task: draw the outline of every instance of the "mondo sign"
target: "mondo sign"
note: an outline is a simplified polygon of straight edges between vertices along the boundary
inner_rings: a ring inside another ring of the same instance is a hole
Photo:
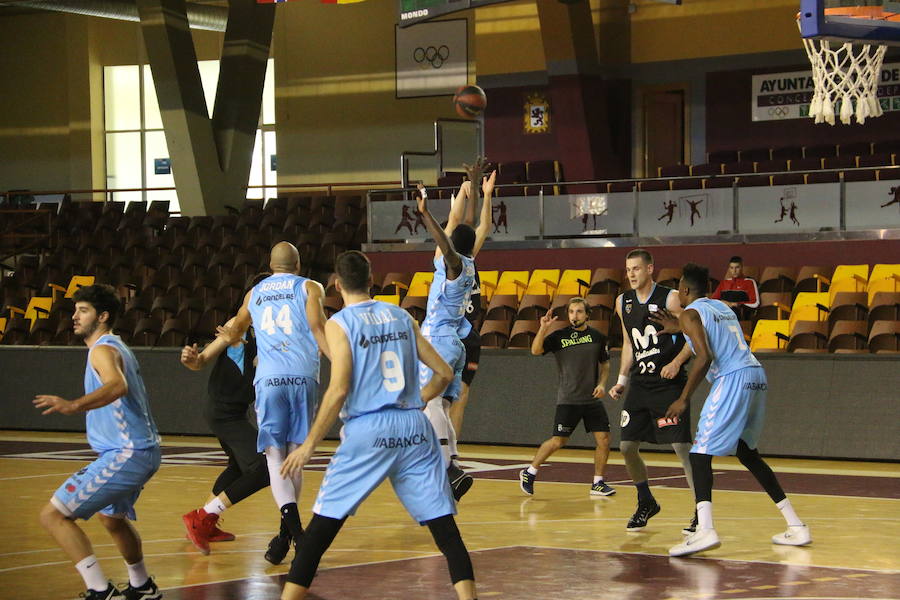
[[[752,85],[751,112],[753,121],[762,121],[809,118],[809,106],[815,90],[811,71],[802,71],[764,74],[752,76]],[[900,63],[884,64],[879,77],[878,96],[883,112],[900,111]],[[837,114],[840,109],[840,99],[834,109]]]

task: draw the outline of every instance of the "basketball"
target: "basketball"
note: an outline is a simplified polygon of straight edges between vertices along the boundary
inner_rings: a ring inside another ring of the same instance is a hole
[[[487,101],[484,91],[479,86],[465,86],[460,88],[454,96],[454,104],[456,112],[462,117],[471,119],[476,118],[481,115],[486,107]]]

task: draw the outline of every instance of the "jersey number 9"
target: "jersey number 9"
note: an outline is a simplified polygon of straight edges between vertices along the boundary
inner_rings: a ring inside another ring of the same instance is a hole
[[[385,389],[390,392],[394,392],[401,391],[405,386],[405,380],[400,359],[396,352],[390,351],[383,351],[380,357],[380,364],[383,377],[383,384]]]

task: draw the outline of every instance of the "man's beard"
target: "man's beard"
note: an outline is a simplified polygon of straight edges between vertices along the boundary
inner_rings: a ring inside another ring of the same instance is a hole
[[[587,321],[586,319],[582,321],[570,321],[571,326],[574,328],[578,328],[584,325]]]
[[[81,330],[80,332],[73,330],[74,335],[79,338],[84,339],[91,336],[97,329],[99,323],[95,322],[89,326],[81,326]]]

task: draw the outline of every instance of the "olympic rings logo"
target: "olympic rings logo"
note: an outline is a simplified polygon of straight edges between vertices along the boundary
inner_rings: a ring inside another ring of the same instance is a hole
[[[413,51],[413,58],[415,62],[424,65],[428,63],[435,69],[441,68],[450,55],[450,48],[444,44],[438,47],[430,46],[426,48],[418,47]]]
[[[768,113],[770,116],[781,117],[787,117],[790,113],[790,106],[776,106],[768,108]]]

